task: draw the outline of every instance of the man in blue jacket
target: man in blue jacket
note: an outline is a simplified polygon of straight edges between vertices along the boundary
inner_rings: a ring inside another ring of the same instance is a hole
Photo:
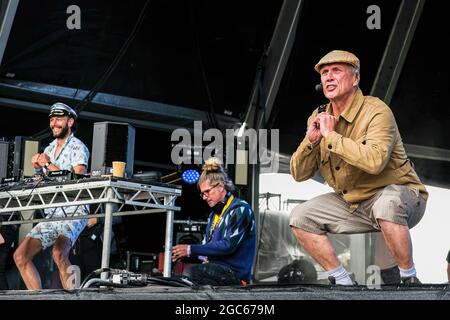
[[[186,257],[197,257],[205,262],[192,266],[190,278],[196,285],[233,285],[250,283],[252,278],[252,267],[256,249],[256,225],[253,211],[247,202],[233,196],[234,185],[225,172],[218,158],[211,158],[205,162],[198,184],[202,199],[206,201],[212,210],[208,219],[208,223],[202,244],[187,245],[181,244],[173,247],[172,256],[173,261]]]

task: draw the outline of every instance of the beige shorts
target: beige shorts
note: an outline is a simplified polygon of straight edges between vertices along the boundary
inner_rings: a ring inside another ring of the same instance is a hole
[[[295,207],[291,213],[290,218],[290,226],[296,227],[312,233],[319,234],[333,233],[336,234],[347,234],[373,232],[379,231],[378,219],[389,221],[397,224],[406,225],[410,228],[414,227],[422,218],[426,207],[426,202],[417,190],[400,185],[389,185],[370,198],[360,203],[356,209],[352,208],[341,196],[336,193],[329,193],[314,198]]]

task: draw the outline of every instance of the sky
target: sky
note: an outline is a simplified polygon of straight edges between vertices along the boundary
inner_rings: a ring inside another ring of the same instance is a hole
[[[424,283],[443,283],[447,282],[447,263],[445,259],[450,248],[450,209],[448,203],[448,199],[450,199],[450,190],[436,187],[426,186],[430,194],[424,216],[417,226],[410,230],[413,244],[413,254],[418,277]],[[260,194],[269,192],[281,195],[282,202],[281,211],[290,211],[293,206],[286,208],[284,201],[288,199],[292,199],[307,200],[324,193],[334,191],[329,187],[312,179],[302,182],[296,182],[289,174],[260,174]],[[269,209],[278,210],[278,198],[270,198],[269,205]],[[260,201],[260,207],[266,208],[266,201]]]

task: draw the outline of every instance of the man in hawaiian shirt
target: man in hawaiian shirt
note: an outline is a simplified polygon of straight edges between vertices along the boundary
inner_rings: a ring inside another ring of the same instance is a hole
[[[88,222],[87,218],[80,220],[64,220],[38,223],[27,235],[15,252],[14,259],[26,286],[30,290],[37,290],[42,288],[40,276],[33,262],[35,255],[53,245],[52,256],[58,268],[62,285],[66,289],[73,289],[69,281],[69,268],[71,264],[68,258],[71,248]],[[86,174],[89,155],[87,147],[73,135],[74,125],[77,118],[77,113],[67,105],[58,102],[51,106],[49,117],[51,130],[55,139],[44,151],[33,156],[31,160],[37,174],[45,174],[50,171],[69,170],[77,174]],[[86,215],[89,210],[85,207],[69,206],[69,207],[45,209],[46,217],[63,217],[67,215]]]

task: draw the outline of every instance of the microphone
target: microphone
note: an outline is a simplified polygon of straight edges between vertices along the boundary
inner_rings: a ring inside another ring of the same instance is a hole
[[[322,92],[323,91],[323,87],[321,83],[320,83],[316,85],[315,86],[315,90],[318,92]]]

